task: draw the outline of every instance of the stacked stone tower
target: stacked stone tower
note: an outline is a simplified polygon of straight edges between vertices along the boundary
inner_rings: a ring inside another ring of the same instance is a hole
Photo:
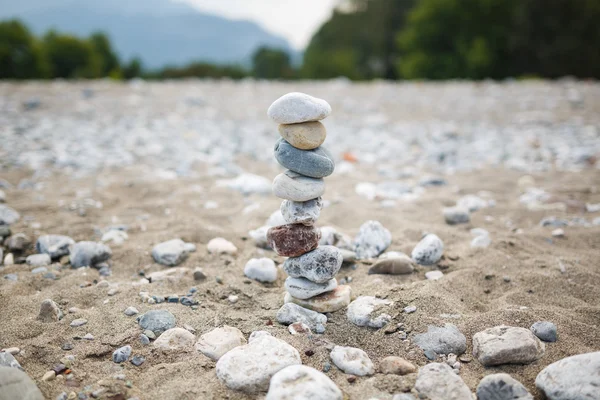
[[[287,224],[270,228],[267,234],[268,243],[281,256],[289,257],[285,262],[283,268],[289,276],[284,283],[287,291],[284,303],[291,302],[311,310],[323,313],[336,311],[347,306],[350,301],[350,286],[339,286],[335,277],[342,264],[343,256],[339,249],[333,246],[319,246],[321,232],[315,225],[322,207],[322,196],[325,189],[323,178],[333,174],[335,165],[332,155],[322,144],[326,137],[326,129],[320,121],[331,113],[331,107],[326,101],[301,93],[288,93],[277,100],[268,108],[268,116],[279,124],[279,132],[281,136],[275,146],[275,156],[278,162],[288,170],[274,178],[273,193],[282,199],[281,212]]]

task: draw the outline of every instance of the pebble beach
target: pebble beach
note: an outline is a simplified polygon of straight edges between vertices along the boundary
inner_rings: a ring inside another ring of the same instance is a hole
[[[209,81],[149,82],[137,80],[122,84],[109,81],[0,83],[0,400],[28,391],[34,399],[355,399],[404,400],[600,399],[600,271],[600,84],[573,80],[421,83],[355,82],[340,79],[318,82]]]

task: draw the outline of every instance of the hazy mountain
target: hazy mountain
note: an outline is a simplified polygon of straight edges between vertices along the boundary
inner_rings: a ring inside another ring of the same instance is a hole
[[[285,49],[291,51],[287,41],[266,31],[253,22],[232,20],[217,16],[203,13],[189,5],[167,0],[0,0],[0,19],[15,17],[21,19],[37,34],[44,34],[48,29],[55,28],[59,31],[83,35],[99,30],[107,33],[122,58],[126,60],[139,55],[147,66],[152,68],[167,65],[180,65],[195,60],[203,60],[221,63],[247,63],[254,50],[262,44]]]

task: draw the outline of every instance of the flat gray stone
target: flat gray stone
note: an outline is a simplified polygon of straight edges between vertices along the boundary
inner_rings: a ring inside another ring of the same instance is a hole
[[[67,236],[61,235],[41,235],[36,242],[36,251],[41,254],[42,253],[48,254],[51,259],[56,259],[69,254],[69,250],[70,246],[74,245],[75,241],[71,238]]]
[[[118,349],[113,352],[112,357],[113,362],[118,363],[122,363],[126,361],[130,356],[132,352],[132,350],[131,346],[127,345]]]
[[[334,290],[338,285],[337,279],[333,278],[323,283],[316,283],[304,278],[300,278],[288,277],[286,280],[284,285],[289,294],[295,298],[305,300],[326,292]]]
[[[551,364],[542,370],[536,378],[535,383],[537,388],[550,400],[600,400],[600,352],[593,352],[573,356],[565,358]]]
[[[312,121],[318,121],[327,117],[331,112],[331,107],[326,101],[303,93],[295,92],[291,92],[274,101],[269,108],[267,112],[268,116],[274,121],[279,124],[293,124]]]
[[[324,180],[321,178],[313,178],[305,176],[289,170],[276,176],[273,182],[272,189],[274,195],[280,198],[299,202],[303,202],[320,197],[324,194],[325,188]]]
[[[341,267],[343,261],[343,257],[340,251],[335,246],[321,246],[310,252],[304,254],[298,257],[290,257],[284,263],[283,268],[288,275],[295,278],[305,278],[316,283],[324,283],[334,278]]]
[[[478,400],[534,400],[534,398],[520,382],[513,378],[509,374],[503,373],[494,374],[488,375],[482,379],[477,387],[476,392]]]
[[[426,333],[415,335],[412,341],[425,351],[432,351],[438,354],[442,354],[446,355],[452,353],[458,355],[463,354],[466,350],[466,338],[458,329],[454,324],[446,323],[444,327],[429,326]]]
[[[476,333],[473,337],[473,354],[485,367],[506,364],[528,364],[539,359],[543,356],[545,350],[545,346],[529,329],[518,327],[513,327],[501,325]]]
[[[387,313],[391,311],[391,306],[393,302],[383,299],[379,299],[372,296],[360,296],[350,303],[347,310],[347,317],[350,322],[358,326],[361,326],[375,328],[381,328],[391,321],[392,317]]]
[[[430,363],[420,368],[415,385],[415,388],[419,394],[419,397],[423,396],[429,400],[474,400],[469,388],[447,363]]]
[[[112,252],[109,247],[101,243],[86,241],[80,241],[70,247],[70,263],[73,268],[77,268],[95,265],[108,260],[112,256]]]
[[[26,257],[26,263],[31,266],[38,267],[43,267],[48,265],[51,263],[51,259],[49,255],[47,254],[33,254]]]
[[[155,333],[161,333],[176,326],[176,320],[172,313],[167,310],[151,310],[142,315],[138,319],[138,323],[140,327],[144,330],[149,330]]]
[[[44,400],[44,397],[32,379],[24,372],[15,368],[0,366],[0,400]]]
[[[290,170],[303,175],[315,178],[321,178],[326,177],[332,174],[335,168],[335,163],[332,154],[323,146],[310,150],[301,150],[294,147],[283,138],[278,140],[275,145],[274,152],[276,160],[284,167]]]

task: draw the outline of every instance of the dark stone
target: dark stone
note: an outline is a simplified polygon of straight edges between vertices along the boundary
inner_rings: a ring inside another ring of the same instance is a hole
[[[297,257],[309,252],[317,248],[321,237],[321,233],[319,229],[312,226],[308,226],[301,224],[289,224],[270,228],[267,233],[267,239],[269,246],[275,250],[278,255],[288,257]]]

